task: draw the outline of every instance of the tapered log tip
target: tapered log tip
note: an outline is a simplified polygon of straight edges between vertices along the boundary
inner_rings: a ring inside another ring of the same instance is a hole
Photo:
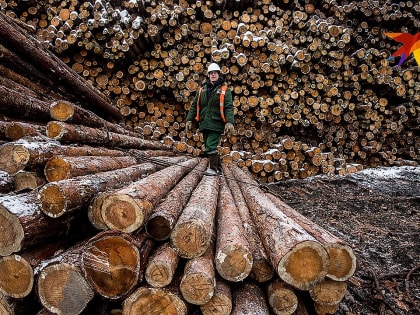
[[[25,146],[12,143],[8,144],[0,145],[0,170],[8,173],[12,175],[16,174],[18,171],[23,170],[29,161],[30,157],[30,154],[28,150]]]
[[[67,202],[65,197],[59,186],[55,183],[51,183],[44,185],[41,189],[39,193],[39,199],[41,202],[41,211],[48,216],[55,218],[59,217],[65,213],[67,206]]]
[[[130,233],[138,229],[144,222],[143,208],[151,207],[150,203],[137,201],[129,195],[123,194],[112,194],[105,198],[102,204],[101,212],[104,223],[107,225],[109,229],[123,232]]]
[[[281,259],[277,267],[277,272],[282,280],[300,290],[308,290],[318,283],[323,281],[328,271],[329,263],[329,257],[326,249],[318,242],[310,240],[306,240],[297,244],[285,255]]]
[[[22,226],[17,216],[9,212],[4,206],[0,205],[0,226],[2,227],[0,230],[0,256],[6,256],[21,250],[21,245],[24,238],[24,231]]]
[[[172,246],[179,256],[183,258],[189,259],[203,255],[208,248],[210,235],[201,222],[196,220],[190,220],[177,225],[176,225],[171,234],[170,241]]]
[[[242,281],[244,279],[249,275],[252,269],[253,261],[252,255],[248,249],[242,246],[236,244],[232,244],[225,247],[219,250],[216,255],[215,259],[216,267],[220,275],[225,279],[229,281],[236,282]]]
[[[336,244],[329,244],[325,246],[330,258],[330,262],[327,275],[330,279],[338,281],[345,281],[349,279],[354,273],[356,269],[356,257],[351,247],[347,245],[340,244],[334,243]]]
[[[153,314],[183,315],[187,315],[187,307],[185,302],[178,296],[164,289],[141,287],[123,301],[123,315]]]

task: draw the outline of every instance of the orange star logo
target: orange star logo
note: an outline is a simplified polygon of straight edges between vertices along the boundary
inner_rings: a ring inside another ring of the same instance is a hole
[[[399,66],[409,57],[412,52],[419,67],[420,65],[420,31],[414,35],[407,33],[383,33],[387,36],[403,44],[400,48],[388,58],[391,59],[400,55],[400,59],[398,65]]]

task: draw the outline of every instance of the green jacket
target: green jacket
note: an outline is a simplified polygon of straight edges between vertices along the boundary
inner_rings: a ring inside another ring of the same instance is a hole
[[[225,85],[227,84],[217,82],[209,95],[210,82],[206,82],[203,86],[202,92],[200,98],[200,111],[199,130],[210,130],[223,133],[224,129],[225,123],[222,119],[220,111],[220,103],[221,85]],[[226,123],[230,123],[234,124],[233,103],[231,90],[227,88],[224,100],[224,112]],[[186,118],[187,121],[195,121],[197,110],[198,92],[197,92]]]

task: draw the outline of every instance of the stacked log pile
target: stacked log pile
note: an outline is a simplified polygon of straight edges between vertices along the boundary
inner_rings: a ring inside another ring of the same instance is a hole
[[[233,92],[236,118],[236,133],[223,140],[219,151],[229,160],[232,155],[263,181],[273,182],[290,178],[301,178],[321,173],[325,174],[353,172],[363,167],[417,164],[419,157],[418,137],[420,89],[417,66],[411,57],[399,68],[396,61],[387,59],[401,44],[386,37],[384,32],[407,32],[413,34],[418,31],[420,6],[414,2],[354,1],[343,4],[334,0],[318,2],[302,1],[179,1],[101,1],[2,2],[2,9],[8,15],[14,17],[46,47],[110,99],[123,118],[120,122],[143,131],[145,138],[176,143],[180,151],[198,155],[203,142],[200,133],[184,133],[184,118],[198,85],[205,77],[207,64],[212,61],[219,62]],[[285,137],[295,142],[292,150],[279,146]],[[271,158],[270,152],[278,149],[283,159]],[[313,161],[313,150],[320,152]]]

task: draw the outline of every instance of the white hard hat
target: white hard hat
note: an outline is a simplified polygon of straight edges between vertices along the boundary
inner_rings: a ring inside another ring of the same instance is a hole
[[[208,72],[214,71],[218,71],[220,72],[221,70],[218,64],[214,63],[211,63],[208,68],[208,70],[207,68]]]

